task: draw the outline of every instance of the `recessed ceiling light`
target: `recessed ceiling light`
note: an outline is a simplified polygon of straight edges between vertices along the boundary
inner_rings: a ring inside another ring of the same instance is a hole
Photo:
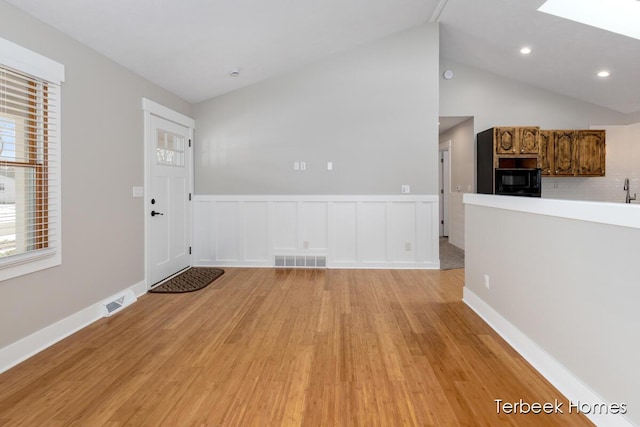
[[[597,76],[604,78],[604,77],[608,77],[610,76],[610,72],[605,70],[603,70],[599,72],[598,71]]]
[[[240,74],[240,69],[238,69],[236,68],[229,71],[229,76],[234,77],[238,77]]]
[[[640,2],[633,0],[548,0],[537,10],[539,11],[570,20],[602,29],[611,32],[638,39],[640,39],[640,6]]]
[[[531,48],[527,47],[524,47],[520,49],[520,53],[524,55],[527,55],[531,53],[532,52]]]

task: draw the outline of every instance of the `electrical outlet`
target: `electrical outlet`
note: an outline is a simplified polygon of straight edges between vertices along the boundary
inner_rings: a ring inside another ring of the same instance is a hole
[[[484,286],[488,289],[490,289],[490,280],[489,275],[485,273],[484,276]]]
[[[309,241],[305,241],[307,240],[303,241],[303,249],[307,250],[308,248],[309,250]]]
[[[405,251],[410,251],[412,250],[412,246],[411,242],[406,242],[405,245]]]
[[[401,188],[401,193],[404,194],[409,194],[411,192],[410,189],[410,185],[402,185]]]

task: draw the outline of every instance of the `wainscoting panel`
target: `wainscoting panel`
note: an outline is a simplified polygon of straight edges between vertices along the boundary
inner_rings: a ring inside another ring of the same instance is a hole
[[[273,212],[272,221],[274,228],[274,243],[273,247],[276,252],[280,252],[287,253],[296,251],[298,244],[298,202],[294,201],[282,201],[275,203],[271,203]]]
[[[359,203],[358,216],[358,245],[361,255],[357,261],[367,264],[385,263],[389,258],[389,245],[388,243],[390,234],[389,225],[387,217],[387,202],[380,202],[372,201]]]
[[[331,234],[330,239],[333,243],[331,249],[331,258],[334,263],[343,263],[356,264],[358,260],[358,206],[357,202],[335,202],[330,205],[331,210],[330,215],[334,223],[330,226]]]
[[[391,225],[390,230],[391,232],[390,239],[392,251],[392,259],[397,262],[410,263],[417,261],[415,252],[417,236],[416,209],[416,203],[395,203],[390,206],[391,212]]]
[[[199,266],[242,266],[265,267],[275,266],[275,256],[325,256],[327,268],[439,268],[438,237],[438,196],[195,196],[193,203],[193,228],[194,243],[193,264]]]
[[[268,263],[270,260],[270,251],[268,247],[269,235],[269,221],[268,209],[269,207],[267,202],[245,202],[240,205],[242,209],[243,227],[244,232],[241,234],[243,238],[244,260],[248,262]]]
[[[301,202],[301,208],[299,217],[301,241],[298,246],[303,249],[327,255],[328,245],[328,203],[323,201]]]
[[[214,205],[213,213],[214,227],[215,251],[213,258],[222,262],[237,262],[241,260],[241,247],[242,243],[240,225],[240,204],[235,202],[219,202]]]
[[[192,209],[193,220],[192,225],[193,229],[192,234],[192,248],[193,246],[192,261],[194,265],[212,265],[215,261],[215,237],[213,232],[214,228],[214,215],[213,213],[214,203],[200,203],[194,198]]]

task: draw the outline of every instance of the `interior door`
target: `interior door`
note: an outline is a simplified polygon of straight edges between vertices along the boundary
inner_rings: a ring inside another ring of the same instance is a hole
[[[176,273],[190,266],[190,174],[191,164],[190,129],[151,114],[146,146],[149,172],[145,199],[147,220],[148,282],[151,286]]]

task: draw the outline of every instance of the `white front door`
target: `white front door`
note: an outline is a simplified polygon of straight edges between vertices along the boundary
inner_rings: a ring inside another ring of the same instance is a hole
[[[147,282],[151,286],[190,266],[190,196],[191,144],[190,139],[191,129],[151,114],[148,119],[146,142],[146,153],[148,173],[146,186],[145,209],[147,228]]]

